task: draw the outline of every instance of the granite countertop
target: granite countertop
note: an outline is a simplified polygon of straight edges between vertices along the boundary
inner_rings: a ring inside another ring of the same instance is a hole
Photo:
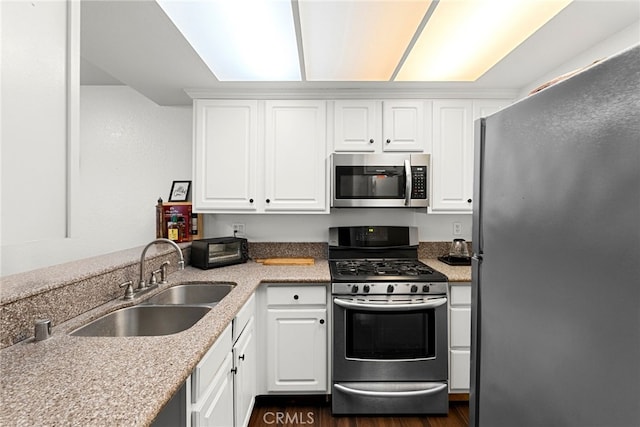
[[[256,289],[261,282],[293,282],[330,283],[330,278],[327,260],[317,260],[313,266],[265,266],[251,262],[218,269],[202,270],[189,267],[169,275],[169,285],[163,285],[160,289],[183,282],[204,280],[237,283],[232,292],[190,329],[173,335],[150,337],[73,337],[68,333],[105,313],[133,304],[119,299],[108,303],[53,328],[52,338],[36,343],[30,340],[0,350],[1,396],[0,426],[20,425],[31,426],[63,425],[124,426],[148,425],[191,373],[196,365]]]
[[[327,260],[317,260],[313,266],[266,266],[252,262],[211,270],[201,270],[190,267],[169,275],[169,284],[149,293],[149,297],[166,288],[179,283],[199,281],[231,282],[237,284],[232,292],[190,329],[173,335],[150,337],[73,337],[68,333],[105,313],[134,304],[117,299],[54,327],[52,338],[36,343],[29,339],[0,351],[1,399],[0,425],[62,425],[123,426],[148,425],[191,373],[196,365],[261,283],[330,283],[330,275]],[[452,267],[434,259],[422,259],[425,263],[448,276],[451,282],[471,282],[470,267]]]
[[[446,275],[450,283],[461,282],[471,282],[471,266],[452,266],[438,260],[429,258],[427,259],[421,259],[421,261],[438,271]]]

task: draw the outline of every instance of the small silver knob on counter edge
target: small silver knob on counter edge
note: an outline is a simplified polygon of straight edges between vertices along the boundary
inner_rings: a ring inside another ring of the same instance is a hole
[[[34,326],[34,335],[35,341],[42,341],[47,339],[51,337],[51,319],[36,319]]]

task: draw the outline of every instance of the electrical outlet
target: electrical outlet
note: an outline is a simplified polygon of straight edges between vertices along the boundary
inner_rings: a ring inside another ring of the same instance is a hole
[[[461,235],[462,233],[462,224],[459,222],[454,222],[453,225],[453,234],[456,235]]]
[[[235,224],[232,224],[232,229],[234,236],[240,237],[244,237],[245,235],[245,224],[239,223]]]

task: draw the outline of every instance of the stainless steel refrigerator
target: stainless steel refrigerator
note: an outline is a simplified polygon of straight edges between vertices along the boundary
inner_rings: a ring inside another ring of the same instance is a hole
[[[640,46],[635,46],[475,123],[475,178],[473,223],[471,392],[470,397],[470,425],[486,427],[525,426],[640,426]]]

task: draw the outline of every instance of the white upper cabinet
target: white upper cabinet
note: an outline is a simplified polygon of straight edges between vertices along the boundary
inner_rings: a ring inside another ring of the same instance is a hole
[[[483,117],[493,113],[509,104],[509,100],[485,100],[445,99],[433,101],[433,143],[431,160],[432,177],[431,200],[430,210],[436,212],[471,213],[473,204],[474,142],[473,123],[476,118]]]
[[[327,192],[327,180],[326,101],[194,100],[195,123],[194,142],[193,202],[195,211],[206,213],[256,213],[271,212],[294,213],[328,213]]]
[[[326,101],[266,101],[265,144],[265,179],[264,210],[269,212],[286,211],[309,212],[327,212],[327,206],[326,121]]]
[[[334,104],[334,152],[365,152],[406,151],[423,152],[427,144],[427,139],[431,126],[431,102],[422,100],[388,100],[383,101],[365,100],[337,100]]]
[[[258,102],[254,100],[194,100],[195,127],[194,136],[193,186],[192,197],[195,210],[202,211],[244,211],[249,212],[256,211],[258,151]]]

